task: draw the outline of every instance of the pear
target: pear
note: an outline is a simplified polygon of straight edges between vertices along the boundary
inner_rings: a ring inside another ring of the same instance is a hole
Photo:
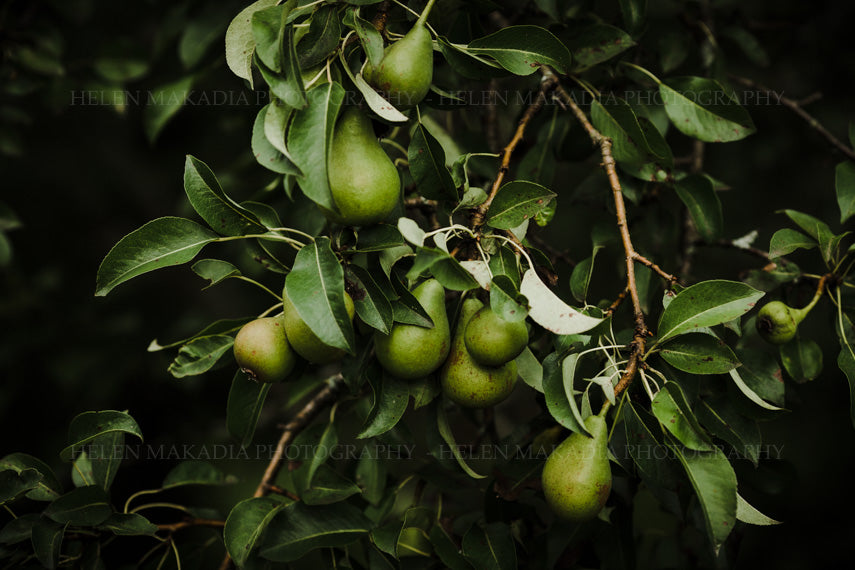
[[[339,360],[346,354],[344,350],[330,346],[322,342],[300,316],[296,308],[288,296],[287,290],[283,290],[284,325],[286,334],[293,349],[302,357],[311,363],[329,363]],[[346,309],[350,320],[354,319],[355,309],[353,301],[349,294],[345,292],[344,297]]]
[[[516,358],[527,346],[529,337],[527,328],[524,321],[511,322],[504,319],[493,311],[490,307],[486,306],[481,309],[471,318],[466,326],[464,336],[466,348],[474,360],[480,364],[487,366],[500,366]]]
[[[277,382],[286,378],[295,367],[297,359],[290,345],[285,332],[285,326],[283,316],[256,319],[243,326],[236,336],[233,348],[235,358],[240,368],[258,382]]]
[[[375,333],[375,354],[382,367],[394,376],[404,379],[414,379],[423,377],[431,373],[441,366],[448,354],[450,345],[450,329],[445,307],[445,292],[441,284],[435,279],[429,279],[414,289],[413,294],[434,322],[434,328],[428,328],[395,322],[388,336],[380,332]]]
[[[811,301],[808,305],[800,309],[793,308],[780,301],[772,301],[763,306],[757,314],[756,327],[760,337],[772,344],[778,345],[787,343],[795,337],[798,325],[802,321],[818,302],[822,293],[822,288],[820,287]]]
[[[464,407],[485,407],[497,404],[507,398],[513,390],[517,379],[517,367],[515,362],[511,361],[497,367],[483,366],[473,359],[466,347],[465,335],[468,325],[484,305],[475,298],[469,298],[464,301],[458,321],[449,356],[440,373],[440,379],[443,391],[450,399]]]
[[[585,426],[592,435],[590,438],[582,434],[574,433],[564,440],[548,457],[542,472],[542,484],[546,501],[555,514],[564,519],[579,522],[591,519],[597,515],[604,505],[609,495],[612,483],[612,477],[607,453],[608,432],[605,420],[601,415],[591,415],[585,421]]]
[[[356,107],[350,107],[345,110],[334,127],[328,166],[329,187],[338,212],[321,209],[328,218],[343,225],[364,226],[380,222],[391,214],[400,201],[400,177],[395,165],[377,141],[369,118]]]
[[[427,94],[432,83],[433,63],[433,49],[431,35],[425,24],[433,3],[431,0],[414,25],[401,39],[386,48],[382,59],[376,68],[367,63],[363,75],[368,83],[383,94],[386,99],[399,109],[406,109],[416,106]]]

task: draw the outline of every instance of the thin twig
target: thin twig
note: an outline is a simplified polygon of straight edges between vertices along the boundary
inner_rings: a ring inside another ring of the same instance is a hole
[[[273,490],[273,482],[282,466],[287,447],[300,431],[306,427],[324,408],[335,400],[343,383],[342,374],[338,374],[328,380],[324,388],[317,392],[293,418],[282,427],[282,432],[273,455],[252,497],[262,497]],[[227,552],[220,566],[220,570],[227,570],[231,565],[231,557]]]
[[[670,274],[665,271],[655,263],[651,261],[642,255],[634,251],[632,256],[633,260],[642,264],[649,268],[659,275],[662,278],[668,282],[669,287],[677,282],[678,278],[674,275]]]
[[[630,385],[636,374],[640,361],[644,354],[646,337],[648,332],[637,288],[635,274],[635,264],[640,256],[634,249],[628,227],[626,210],[621,187],[612,153],[612,141],[597,130],[574,100],[560,84],[556,84],[554,88],[555,92],[570,110],[588,134],[593,143],[599,147],[603,163],[611,189],[616,212],[617,224],[620,232],[625,255],[627,278],[626,288],[632,301],[635,323],[635,329],[628,364],[614,390],[617,397]],[[542,65],[541,70],[545,77],[557,79],[553,71]]]
[[[851,160],[855,161],[855,150],[846,145],[831,133],[812,116],[805,111],[797,101],[790,99],[775,91],[759,83],[747,78],[731,75],[732,79],[748,87],[762,91],[767,94],[773,96],[782,104],[791,110],[808,123],[808,125],[816,131],[830,143],[834,147]]]
[[[512,138],[504,148],[500,168],[497,176],[493,183],[487,199],[473,212],[471,223],[473,230],[478,232],[483,223],[487,212],[500,187],[509,168],[512,155],[517,146],[524,136],[526,128],[536,113],[543,107],[547,100],[547,95],[557,84],[557,79],[554,75],[550,77],[545,77],[541,83],[537,98],[525,111]]]
[[[217,527],[219,528],[224,527],[225,521],[221,520],[211,519],[194,518],[192,519],[187,519],[179,522],[166,524],[157,524],[158,530],[163,530],[172,533],[181,529],[190,527],[199,526]]]
[[[623,291],[619,295],[604,312],[605,316],[612,316],[617,310],[625,299],[629,293],[628,287],[625,287]]]

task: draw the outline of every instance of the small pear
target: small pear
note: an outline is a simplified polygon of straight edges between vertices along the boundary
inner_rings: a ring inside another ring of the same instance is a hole
[[[436,279],[429,279],[414,289],[413,294],[434,322],[434,328],[428,328],[396,322],[388,335],[379,332],[375,333],[375,354],[382,367],[394,376],[404,379],[414,379],[423,377],[431,373],[441,366],[448,354],[450,345],[450,329],[445,307],[445,290]]]
[[[233,348],[235,358],[240,368],[258,382],[277,382],[286,378],[294,368],[297,360],[286,336],[283,316],[256,319],[243,326],[236,336]]]
[[[542,472],[542,484],[546,501],[555,514],[564,519],[580,522],[594,518],[602,508],[608,498],[612,483],[612,478],[607,452],[608,432],[605,420],[601,415],[591,415],[585,421],[585,426],[593,437],[573,433],[560,444],[548,457]]]
[[[284,327],[289,341],[293,349],[302,357],[311,363],[329,363],[339,360],[346,354],[344,350],[330,346],[322,342],[300,316],[296,308],[288,296],[287,290],[283,290]],[[345,292],[344,297],[346,309],[350,320],[354,319],[355,309],[353,301],[349,294]]]
[[[422,101],[428,92],[432,82],[433,64],[433,49],[431,35],[426,26],[427,15],[434,2],[431,2],[410,30],[399,40],[386,48],[382,59],[377,67],[373,68],[370,63],[366,65],[363,75],[369,84],[380,91],[391,104],[400,109],[412,108]]]
[[[338,212],[322,209],[327,218],[344,225],[363,226],[380,222],[390,215],[400,201],[400,177],[395,165],[377,141],[369,118],[356,107],[348,107],[336,123],[333,134],[328,166],[329,187]]]
[[[487,366],[500,366],[516,358],[527,346],[529,337],[527,328],[524,321],[511,322],[504,319],[493,311],[489,306],[485,306],[472,317],[466,326],[464,338],[467,350],[474,360],[480,364]]]
[[[793,308],[780,301],[772,301],[763,306],[757,314],[756,327],[760,336],[769,343],[778,345],[787,343],[796,335],[797,327],[818,302],[822,295],[824,280],[822,280],[810,304],[800,309]]]
[[[449,356],[440,373],[440,379],[443,391],[449,398],[462,406],[479,408],[494,405],[506,399],[513,390],[517,379],[517,365],[512,360],[498,367],[484,366],[475,361],[467,349],[465,341],[465,332],[474,317],[482,308],[483,304],[475,298],[469,298],[464,301],[458,321]]]

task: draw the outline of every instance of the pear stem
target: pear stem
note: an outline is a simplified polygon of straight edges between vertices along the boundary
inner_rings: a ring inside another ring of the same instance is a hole
[[[792,312],[798,315],[798,322],[804,319],[817,303],[821,297],[828,279],[832,274],[825,274],[820,278],[815,295],[814,296],[808,305],[800,309],[793,310]]]
[[[431,11],[436,0],[429,0],[418,19],[415,24],[415,26],[424,25],[426,22],[430,12]]]

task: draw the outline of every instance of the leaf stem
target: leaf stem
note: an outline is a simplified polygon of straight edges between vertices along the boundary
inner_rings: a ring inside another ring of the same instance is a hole
[[[634,69],[642,73],[654,81],[657,85],[661,85],[662,81],[651,72],[644,68],[640,66],[627,61],[621,61],[617,63]]]
[[[241,275],[234,277],[238,279],[253,284],[257,286],[271,295],[278,300],[282,302],[282,296],[278,295],[271,290],[267,287],[259,282],[245,276]]]

